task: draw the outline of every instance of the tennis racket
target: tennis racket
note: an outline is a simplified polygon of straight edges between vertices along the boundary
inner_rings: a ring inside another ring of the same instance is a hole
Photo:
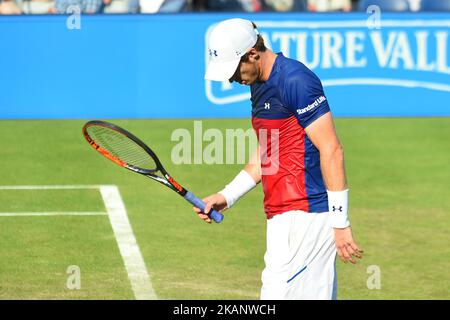
[[[94,120],[86,123],[83,127],[83,135],[91,146],[104,156],[120,166],[148,177],[168,187],[172,190],[176,192],[193,205],[201,210],[205,210],[205,203],[183,187],[172,178],[164,168],[156,155],[145,143],[128,131],[113,124],[104,121]],[[223,215],[212,208],[208,216],[219,224],[223,219]]]

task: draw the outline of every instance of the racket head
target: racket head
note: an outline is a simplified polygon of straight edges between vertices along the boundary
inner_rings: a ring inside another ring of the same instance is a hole
[[[152,174],[160,170],[163,174],[167,174],[161,164],[155,153],[142,141],[134,135],[126,130],[118,126],[108,122],[99,120],[93,120],[86,123],[83,127],[83,134],[88,143],[101,154],[115,163],[121,166],[136,172],[144,174]]]

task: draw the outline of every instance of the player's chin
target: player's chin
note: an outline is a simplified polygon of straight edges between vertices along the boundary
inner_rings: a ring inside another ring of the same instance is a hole
[[[243,85],[249,86],[253,84],[255,81],[256,80],[242,80],[241,83]]]

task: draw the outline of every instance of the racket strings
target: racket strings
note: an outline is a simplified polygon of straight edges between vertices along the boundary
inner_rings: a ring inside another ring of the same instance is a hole
[[[95,142],[99,146],[115,157],[128,164],[143,169],[154,170],[157,166],[155,162],[147,152],[138,144],[126,136],[112,129],[100,126],[92,126],[87,129],[89,135]]]

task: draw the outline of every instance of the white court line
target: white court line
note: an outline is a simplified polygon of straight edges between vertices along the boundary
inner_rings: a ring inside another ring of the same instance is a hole
[[[64,189],[99,189],[103,186],[99,185],[28,185],[24,185],[22,186],[0,186],[0,190],[45,190]]]
[[[158,299],[153,288],[141,253],[132,230],[124,205],[117,187],[115,186],[101,186],[100,191],[108,213],[110,222],[112,226],[118,245],[121,254],[124,262],[133,291],[137,300],[149,300]]]
[[[119,248],[136,300],[147,300],[158,299],[154,290],[140,250],[137,243],[129,221],[125,207],[117,187],[113,185],[37,185],[19,186],[0,186],[0,190],[47,190],[70,189],[94,189],[99,190],[102,196],[107,212],[80,212],[76,215],[108,215]],[[6,216],[20,216],[26,214],[33,216],[45,215],[49,216],[64,215],[75,215],[75,212],[60,212],[57,214],[54,212],[18,212],[14,213],[2,213]]]
[[[101,216],[108,215],[108,213],[104,212],[0,212],[0,217],[11,217],[32,216]]]

